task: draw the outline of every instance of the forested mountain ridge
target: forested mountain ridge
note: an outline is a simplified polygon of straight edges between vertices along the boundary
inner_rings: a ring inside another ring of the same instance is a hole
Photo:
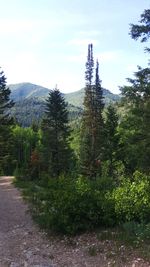
[[[13,101],[20,101],[26,99],[36,98],[40,99],[44,99],[48,96],[49,92],[49,89],[35,84],[29,83],[19,83],[17,84],[10,84],[9,87],[11,91],[11,98],[15,100]]]
[[[30,99],[19,100],[21,101],[16,101],[14,106],[11,111],[11,113],[17,122],[24,127],[29,127],[33,123],[39,124],[44,116],[45,111],[45,107],[46,101],[40,99],[34,98],[28,98]],[[72,120],[73,120],[81,116],[82,112],[82,108],[69,104],[68,107],[69,115],[69,119]]]
[[[35,98],[39,100],[43,100],[46,99],[49,93],[50,89],[34,84],[30,83],[19,83],[17,84],[11,84],[10,83],[9,88],[11,91],[11,100],[12,98],[15,102],[27,99]],[[81,89],[75,92],[64,94],[63,95],[66,101],[70,104],[75,106],[82,107],[84,96],[84,88]],[[120,99],[120,96],[116,94],[111,93],[109,90],[105,89],[103,89],[103,93],[104,97],[106,103],[113,102],[114,102]]]
[[[64,95],[66,100],[68,103],[73,105],[76,106],[82,107],[83,106],[83,102],[85,91],[84,93],[84,88],[81,89],[75,92],[69,93]],[[102,88],[104,89],[103,90],[104,102],[107,104],[111,102],[115,102],[119,100],[120,100],[120,95],[114,94],[107,89]]]
[[[49,95],[50,89],[35,84],[29,83],[19,83],[17,84],[11,84],[10,83],[9,88],[11,92],[10,99],[14,100],[15,104],[11,111],[12,115],[16,119],[18,123],[25,127],[26,127],[30,126],[33,122],[38,123],[40,122],[44,115],[45,109],[45,101]],[[71,121],[80,117],[82,113],[84,94],[85,94],[84,89],[83,87],[82,89],[78,90],[78,91],[66,94],[62,94],[68,104],[69,118]],[[103,89],[104,101],[106,104],[120,100],[120,96],[112,93],[109,90]]]

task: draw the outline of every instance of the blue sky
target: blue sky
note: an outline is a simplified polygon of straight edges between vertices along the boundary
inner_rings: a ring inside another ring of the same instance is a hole
[[[85,83],[84,79],[85,65],[87,54],[87,49],[88,43],[93,43],[94,47],[94,58],[99,60],[100,66],[100,77],[102,81],[102,86],[116,93],[120,92],[118,86],[126,85],[126,78],[131,76],[136,69],[136,65],[147,66],[148,56],[143,50],[146,44],[142,44],[138,41],[133,41],[129,35],[129,24],[138,22],[144,9],[150,8],[150,0],[65,0],[0,0],[1,13],[0,18],[0,65],[4,71],[8,83],[31,82],[50,88],[54,88],[56,84],[62,92],[71,92],[81,89]]]

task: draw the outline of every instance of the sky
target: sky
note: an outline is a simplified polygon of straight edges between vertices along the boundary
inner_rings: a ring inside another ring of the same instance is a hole
[[[137,24],[143,11],[150,8],[150,0],[65,0],[0,0],[0,7],[1,11],[0,18],[0,65],[7,78],[7,83],[11,84],[23,82],[31,82],[52,89],[57,85],[61,92],[67,93],[79,90],[85,86],[85,65],[87,57],[87,49],[89,43],[93,43],[94,60],[99,59],[100,77],[104,88],[108,89],[114,93],[119,93],[119,87],[127,84],[126,77],[133,77],[133,73],[137,70],[137,64],[143,67],[147,66],[148,60],[148,56],[144,51],[145,44],[141,44],[140,41],[134,41],[129,35],[130,23]]]

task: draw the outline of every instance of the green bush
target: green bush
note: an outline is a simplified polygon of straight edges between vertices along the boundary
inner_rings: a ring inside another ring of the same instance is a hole
[[[0,176],[3,176],[4,174],[4,172],[1,166],[0,167]]]
[[[103,176],[94,180],[90,180],[83,177],[79,177],[76,179],[62,176],[57,179],[50,179],[47,175],[43,173],[43,178],[38,181],[30,181],[27,179],[18,179],[16,180],[20,187],[25,188],[24,193],[32,203],[31,209],[34,216],[41,226],[50,230],[67,234],[74,234],[88,230],[92,230],[101,226],[113,226],[121,223],[125,223],[127,229],[133,231],[136,226],[136,231],[135,235],[138,236],[142,235],[141,238],[145,238],[145,236],[150,236],[150,225],[148,224],[150,220],[150,177],[136,171],[133,176],[134,177],[126,178],[120,176],[119,186],[114,182],[114,178],[104,177]],[[147,225],[145,229],[143,225]]]
[[[146,221],[148,222],[150,218],[150,177],[147,176],[137,171],[133,175],[132,179],[126,178],[123,179],[121,184],[118,188],[114,189],[114,190],[111,196],[115,206],[115,211],[118,218],[122,221],[135,221],[139,222]]]
[[[110,200],[107,200],[105,197],[107,190],[107,183],[103,181],[90,181],[82,177],[75,179],[61,177],[58,179],[50,179],[48,183],[47,187],[38,186],[34,192],[31,196],[34,207],[33,211],[36,218],[40,224],[49,229],[52,229],[59,232],[70,234],[74,234],[81,231],[90,230],[95,228],[101,225],[107,224],[112,224],[113,221],[114,211]],[[110,183],[108,182],[108,183],[110,187]]]
[[[150,223],[144,224],[146,223],[138,223],[131,221],[132,222],[127,222],[122,225],[123,229],[126,233],[127,235],[135,238],[135,236],[138,241],[142,241],[148,239],[149,241],[150,237]]]

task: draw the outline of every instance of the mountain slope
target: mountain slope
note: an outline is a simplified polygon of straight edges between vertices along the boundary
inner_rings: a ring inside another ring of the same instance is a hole
[[[16,121],[24,127],[28,127],[29,126],[33,123],[39,124],[44,116],[45,112],[45,102],[44,100],[40,100],[36,98],[28,98],[30,99],[26,99],[15,102],[15,104],[11,111],[11,115],[15,118]],[[80,117],[82,113],[82,108],[69,104],[68,106],[69,116],[69,120],[72,121]]]
[[[10,84],[9,87],[11,91],[11,98],[15,101],[19,101],[21,100],[35,98],[44,99],[48,96],[49,92],[49,89],[41,86],[30,83],[20,83],[18,84]]]
[[[9,87],[11,91],[11,97],[15,102],[27,99],[37,98],[38,100],[42,100],[46,99],[48,95],[50,90],[47,88],[37,85],[29,83],[21,83],[17,84],[9,85]],[[83,106],[84,92],[84,88],[73,93],[63,94],[65,98],[68,103],[75,106],[81,107]],[[107,89],[103,89],[104,100],[106,104],[110,102],[115,102],[119,100],[120,98],[120,96],[112,93],[108,90]]]
[[[17,121],[20,124],[25,127],[30,126],[33,122],[39,124],[42,118],[43,118],[45,111],[45,100],[48,96],[50,89],[44,87],[29,83],[21,83],[17,84],[9,85],[9,87],[11,91],[11,99],[13,99],[15,103],[15,104],[11,112],[11,113]],[[65,99],[68,103],[69,119],[72,121],[80,117],[81,117],[83,105],[84,93],[84,89],[80,90],[72,93],[64,94],[63,95]],[[105,103],[114,102],[120,99],[120,96],[116,95],[115,95],[108,90],[104,89],[103,88],[104,99]]]
[[[72,93],[65,94],[65,98],[68,103],[73,105],[76,106],[83,107],[84,94],[85,94],[84,88],[82,88],[82,89]],[[103,92],[104,100],[105,104],[107,104],[111,102],[115,102],[119,100],[120,100],[120,96],[116,94],[111,93],[109,90],[103,88]]]

